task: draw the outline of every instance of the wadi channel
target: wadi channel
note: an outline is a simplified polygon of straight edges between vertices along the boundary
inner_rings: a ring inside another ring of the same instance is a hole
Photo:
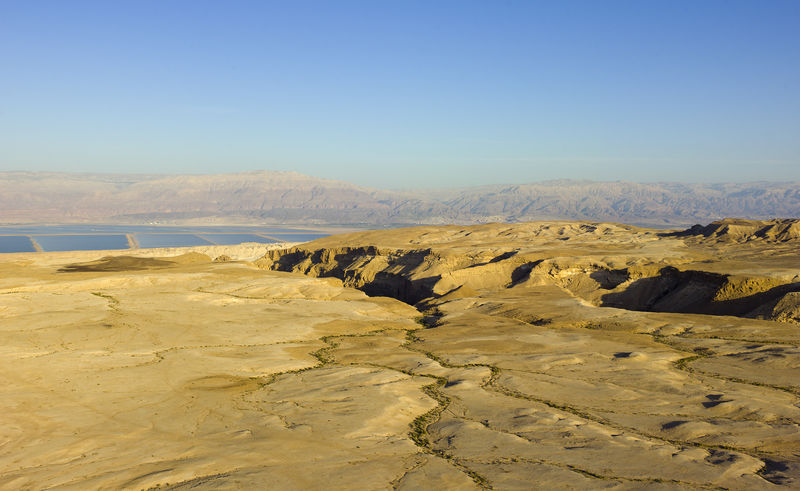
[[[800,487],[800,221],[726,220],[677,232],[595,222],[538,222],[468,226],[431,226],[336,235],[297,245],[219,246],[204,249],[0,254],[0,331],[2,351],[0,486],[9,489],[189,489],[763,489]]]

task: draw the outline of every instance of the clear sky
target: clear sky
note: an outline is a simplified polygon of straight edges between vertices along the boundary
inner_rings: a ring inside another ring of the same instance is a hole
[[[800,0],[465,1],[275,1],[78,1],[0,0],[0,170],[53,170],[99,172],[219,173],[261,169],[287,170],[385,188],[453,186],[524,182],[559,178],[650,181],[800,180]]]

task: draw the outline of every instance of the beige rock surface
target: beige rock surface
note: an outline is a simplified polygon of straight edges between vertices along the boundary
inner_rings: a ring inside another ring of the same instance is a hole
[[[270,252],[253,264],[243,251],[182,251],[178,257],[155,251],[135,257],[106,253],[56,253],[0,256],[1,415],[0,487],[11,489],[187,488],[216,489],[709,489],[761,489],[800,486],[800,325],[796,321],[800,250],[794,238],[775,240],[776,233],[753,238],[725,240],[724,233],[679,235],[621,225],[577,222],[536,222],[512,225],[425,227],[343,235]],[[217,254],[232,260],[213,262]]]
[[[429,373],[443,378],[434,395],[447,407],[427,427],[425,446],[479,475],[479,483],[499,488],[710,487],[753,489],[800,485],[800,328],[794,316],[800,283],[800,243],[785,231],[796,229],[797,221],[749,222],[739,220],[690,233],[674,234],[614,224],[571,222],[535,222],[511,225],[425,227],[329,237],[285,251],[273,251],[257,263],[263,268],[337,277],[366,292],[401,298],[427,313],[428,329],[416,332],[408,347],[435,361],[400,366],[414,374]]]
[[[360,292],[342,287],[337,279],[323,280],[257,270],[243,263],[216,263],[198,253],[165,259],[119,257],[87,262],[69,272],[62,272],[75,258],[64,252],[0,262],[0,337],[2,341],[0,415],[0,487],[7,489],[65,488],[70,489],[144,489],[159,485],[240,488],[380,488],[435,457],[423,456],[407,435],[412,420],[437,405],[419,389],[430,380],[369,364],[320,366],[327,336],[353,336],[375,331],[416,329],[414,308],[393,299],[370,299]],[[446,466],[441,479],[468,480],[465,475]]]

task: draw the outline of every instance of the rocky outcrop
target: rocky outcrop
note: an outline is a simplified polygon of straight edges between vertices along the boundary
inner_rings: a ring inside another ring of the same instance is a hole
[[[674,267],[661,268],[657,275],[642,277],[622,284],[612,292],[602,295],[600,305],[635,310],[661,312],[694,313],[716,315],[728,315],[753,318],[764,318],[785,321],[793,321],[791,314],[787,314],[788,304],[784,298],[800,290],[800,282],[788,282],[762,277],[743,277],[692,270],[682,271]],[[782,300],[784,306],[776,310],[777,306]]]
[[[372,245],[314,248],[314,243],[289,249],[270,251],[255,263],[261,268],[280,271],[297,272],[316,277],[334,277],[373,296],[389,296],[424,309],[459,298],[472,297],[512,289],[524,295],[525,289],[545,285],[555,286],[594,305],[640,311],[709,314],[771,319],[786,322],[797,322],[797,294],[800,290],[800,278],[731,274],[679,267],[660,260],[637,257],[624,250],[600,257],[588,254],[576,245],[577,254],[548,257],[548,252],[529,248],[534,241],[509,241],[513,247],[505,250],[494,248],[478,251],[446,247],[447,239],[439,236],[432,247],[413,249],[379,247]],[[532,223],[503,228],[510,237],[530,236]],[[588,228],[570,224],[577,234],[604,228],[596,224]],[[464,231],[454,231],[450,237],[455,243],[463,237]],[[361,234],[350,234],[346,242],[353,245]],[[634,230],[619,229],[613,234],[637,234]],[[466,228],[478,234],[485,233],[480,227]],[[420,229],[410,229],[422,236],[428,233]],[[322,239],[329,243],[336,238]],[[543,224],[540,228],[551,230]]]
[[[789,292],[778,300],[770,313],[771,318],[779,321],[800,323],[800,292]]]
[[[299,248],[294,248],[283,251],[271,251],[255,263],[261,268],[279,271],[297,272],[316,277],[334,277],[340,279],[345,286],[357,288],[372,296],[387,296],[412,304],[434,295],[433,288],[441,277],[434,275],[429,276],[421,275],[416,270],[426,263],[430,264],[435,259],[430,250],[404,251],[381,250],[373,246],[364,247],[310,250]]]
[[[776,242],[800,242],[800,219],[794,219],[754,220],[738,219],[723,219],[704,226],[698,224],[686,230],[664,235],[682,237],[693,237],[700,240],[716,242],[746,242],[753,241]]]
[[[424,370],[439,381],[426,390],[441,406],[416,421],[411,433],[414,442],[470,470],[477,481],[496,488],[613,487],[619,476],[636,476],[618,487],[714,487],[736,489],[796,488],[800,482],[797,434],[800,355],[797,324],[800,304],[799,252],[795,242],[702,242],[691,236],[666,236],[656,231],[599,223],[534,222],[511,225],[421,227],[332,236],[285,251],[272,251],[257,262],[263,268],[333,277],[373,295],[389,295],[415,305],[423,314],[417,320],[424,326],[403,338],[401,347],[429,358],[403,361],[406,374]],[[363,356],[380,365],[396,363],[401,357],[384,349],[389,343],[367,336],[329,343],[338,362],[350,365]],[[528,468],[531,462],[567,462],[567,469],[602,478],[602,482],[542,484],[542,468]],[[701,464],[696,476],[691,475],[694,463]]]

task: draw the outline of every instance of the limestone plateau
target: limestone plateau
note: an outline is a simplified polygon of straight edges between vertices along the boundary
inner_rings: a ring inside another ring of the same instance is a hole
[[[795,489],[800,487],[800,220],[765,221],[727,220],[668,232],[611,223],[553,221],[465,226],[428,226],[337,235],[294,246],[238,246],[180,250],[180,255],[161,250],[0,254],[1,415],[0,487],[11,489],[638,489]]]
[[[600,220],[661,227],[689,226],[731,216],[757,218],[800,217],[800,182],[767,182],[704,184],[562,181],[455,189],[435,189],[401,192],[359,187],[346,182],[315,178],[292,172],[262,172],[218,175],[143,175],[0,172],[0,223],[46,223],[90,222],[138,223],[157,222],[183,223],[187,222],[288,223],[382,226],[425,224],[512,222],[547,219]]]

